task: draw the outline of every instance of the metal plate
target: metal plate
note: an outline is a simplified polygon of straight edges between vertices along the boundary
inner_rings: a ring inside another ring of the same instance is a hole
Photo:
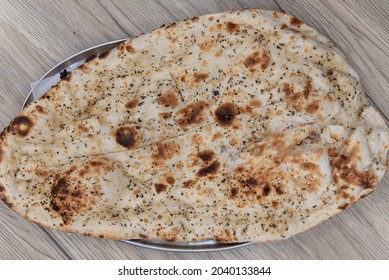
[[[33,100],[41,95],[60,80],[60,73],[66,69],[66,70],[70,71],[80,65],[89,57],[93,55],[98,55],[115,47],[120,43],[128,39],[120,39],[95,46],[80,52],[66,59],[47,72],[42,78],[35,82],[32,88],[24,102],[22,108],[30,104]],[[231,243],[227,244],[218,242],[212,240],[189,242],[171,242],[156,240],[121,240],[124,242],[146,248],[168,251],[185,252],[204,252],[224,250],[242,247],[252,244],[248,242],[238,243]]]
[[[191,242],[171,242],[156,240],[122,240],[124,242],[146,248],[155,249],[166,251],[183,252],[205,252],[218,251],[232,249],[246,246],[250,244],[250,242],[234,243],[223,243],[217,242],[213,240],[197,241]]]

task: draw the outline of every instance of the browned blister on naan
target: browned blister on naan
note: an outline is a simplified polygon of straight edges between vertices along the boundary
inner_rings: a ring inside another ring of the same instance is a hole
[[[296,18],[281,13],[259,10],[241,10],[198,17],[175,23],[124,42],[111,51],[92,57],[72,72],[63,72],[59,83],[17,115],[0,135],[0,199],[24,217],[46,227],[103,238],[118,239],[140,238],[173,241],[187,241],[213,239],[221,242],[264,241],[283,239],[308,229],[343,210],[375,190],[387,169],[388,129],[382,118],[368,102],[356,74],[339,51],[325,38]]]

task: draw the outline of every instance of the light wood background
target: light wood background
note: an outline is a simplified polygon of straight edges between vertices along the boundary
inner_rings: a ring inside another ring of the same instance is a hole
[[[142,32],[147,32],[164,24],[201,14],[218,12],[239,8],[261,8],[286,12],[296,16],[332,40],[346,55],[359,74],[367,94],[387,120],[389,115],[388,72],[389,37],[388,32],[388,1],[310,1],[276,0],[268,1],[240,0],[232,1],[202,0],[182,1],[178,0],[142,1],[109,0],[91,1],[72,0],[60,1],[42,1],[0,0],[0,132],[20,109],[23,101],[29,91],[29,84],[38,79],[50,68],[71,55],[91,46],[116,39],[134,36]],[[156,251],[114,241],[101,240],[44,229],[23,219],[0,202],[0,259],[389,259],[389,171],[376,191],[349,209],[316,227],[288,240],[266,244],[254,244],[240,249],[209,253],[177,253]]]

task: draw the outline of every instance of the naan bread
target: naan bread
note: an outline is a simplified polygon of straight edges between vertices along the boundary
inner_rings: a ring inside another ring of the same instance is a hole
[[[303,231],[338,213],[373,191],[387,169],[388,129],[382,117],[369,105],[356,74],[339,51],[325,38],[296,18],[281,13],[258,10],[243,10],[197,17],[167,26],[124,42],[111,51],[92,58],[72,72],[62,74],[60,82],[18,114],[0,136],[0,197],[12,209],[31,221],[50,228],[109,239],[156,239],[172,241],[187,241],[211,239],[224,242],[281,240]]]

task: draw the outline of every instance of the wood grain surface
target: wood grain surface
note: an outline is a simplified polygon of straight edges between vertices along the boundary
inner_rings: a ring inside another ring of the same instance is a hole
[[[183,1],[178,0],[142,1],[109,0],[91,1],[71,0],[63,1],[42,1],[0,0],[0,132],[19,110],[29,90],[29,85],[62,60],[86,48],[112,40],[134,36],[142,32],[147,32],[161,25],[197,15],[219,12],[239,8],[258,8],[282,11],[296,16],[332,40],[334,44],[344,52],[359,74],[367,94],[388,121],[389,114],[388,73],[389,42],[387,17],[389,4],[387,0],[371,1],[301,1],[284,0],[270,1],[238,0],[234,1],[202,0]],[[376,191],[349,209],[316,227],[290,239],[273,243],[255,244],[243,248],[226,251],[205,253],[173,253],[141,248],[118,241],[101,240],[44,229],[21,218],[1,202],[0,207],[0,259],[389,259],[389,171]]]

